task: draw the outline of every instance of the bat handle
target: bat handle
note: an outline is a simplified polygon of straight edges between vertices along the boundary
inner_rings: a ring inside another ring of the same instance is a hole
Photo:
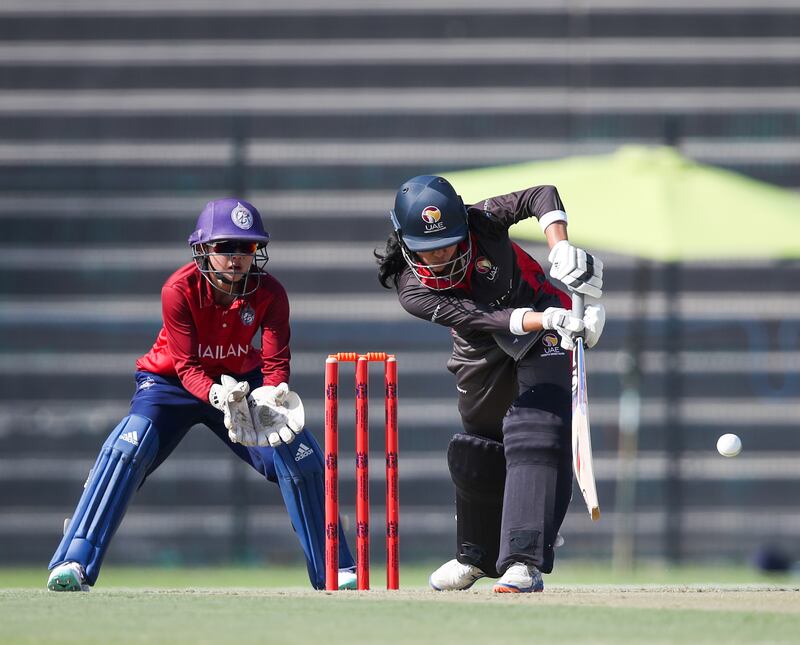
[[[584,315],[584,294],[574,293],[572,295],[572,313],[577,317],[583,319]],[[583,331],[581,334],[581,339],[583,336]]]
[[[572,312],[577,316],[583,319],[584,313],[584,295],[577,293],[573,293],[572,298]]]

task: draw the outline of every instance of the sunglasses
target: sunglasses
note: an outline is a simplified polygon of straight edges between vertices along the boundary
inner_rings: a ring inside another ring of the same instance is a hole
[[[221,241],[210,244],[209,247],[212,253],[222,254],[245,255],[252,255],[258,249],[258,242],[234,240],[232,241]]]

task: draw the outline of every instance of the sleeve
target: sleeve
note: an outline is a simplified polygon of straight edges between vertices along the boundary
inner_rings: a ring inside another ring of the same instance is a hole
[[[290,371],[290,333],[289,316],[290,310],[288,298],[285,289],[277,282],[275,296],[269,303],[261,322],[262,333],[261,340],[261,345],[263,384],[275,386],[283,382],[289,383]]]
[[[482,204],[477,204],[472,207],[482,209],[485,217],[501,224],[507,228],[524,219],[535,216],[543,226],[558,220],[567,221],[565,209],[557,190],[553,185],[543,185],[529,188],[524,190],[486,199]]]
[[[407,312],[416,317],[454,329],[463,331],[508,332],[510,328],[511,315],[514,310],[510,308],[496,309],[450,292],[436,292],[424,287],[406,283],[399,288],[399,300],[401,305]]]
[[[184,295],[179,289],[165,286],[162,290],[162,312],[164,327],[166,334],[167,348],[171,356],[178,376],[183,386],[196,397],[204,401],[208,400],[209,391],[214,382],[205,372],[201,366],[200,359],[195,350],[197,335],[189,304]]]

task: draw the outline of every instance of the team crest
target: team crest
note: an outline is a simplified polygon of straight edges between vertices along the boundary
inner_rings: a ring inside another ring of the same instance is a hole
[[[245,304],[245,306],[241,309],[240,316],[242,323],[247,326],[252,325],[255,319],[255,312],[249,304]]]
[[[498,271],[498,267],[492,264],[490,260],[484,256],[479,256],[475,262],[475,268],[479,274],[484,275],[489,281],[493,281],[496,277]]]
[[[436,206],[428,206],[421,212],[421,217],[425,224],[424,234],[440,232],[446,229],[445,223],[441,221],[441,212]]]
[[[231,220],[239,229],[248,230],[253,226],[254,221],[252,213],[244,206],[240,203],[237,202],[237,206],[231,211]]]
[[[433,206],[429,206],[422,210],[421,216],[424,222],[428,224],[435,224],[440,221],[441,216],[441,212],[437,207]]]
[[[543,351],[541,355],[542,357],[549,356],[563,356],[565,353],[559,342],[559,338],[557,334],[550,332],[543,334],[542,341]]]
[[[150,377],[145,377],[138,385],[137,390],[146,390],[152,387],[156,384],[154,380]]]

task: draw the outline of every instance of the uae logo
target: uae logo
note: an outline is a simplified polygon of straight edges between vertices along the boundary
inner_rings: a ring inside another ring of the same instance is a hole
[[[248,326],[253,324],[255,317],[255,312],[249,304],[246,304],[242,309],[240,315],[241,320],[243,324]]]
[[[435,233],[446,230],[446,226],[444,222],[440,221],[441,217],[441,212],[436,206],[428,206],[421,212],[421,218],[425,223],[424,234]]]
[[[440,221],[441,216],[441,212],[437,207],[433,206],[429,206],[422,210],[421,216],[424,222],[428,224],[435,224]]]
[[[497,274],[498,268],[492,264],[490,260],[483,256],[479,256],[475,262],[475,267],[478,273],[485,276],[488,280],[493,281]]]
[[[566,352],[561,348],[557,334],[548,331],[542,338],[543,351],[541,355],[542,357],[549,356],[563,356]]]
[[[244,206],[242,204],[237,202],[237,206],[231,211],[231,220],[239,229],[247,230],[251,228],[254,222],[252,213]]]

